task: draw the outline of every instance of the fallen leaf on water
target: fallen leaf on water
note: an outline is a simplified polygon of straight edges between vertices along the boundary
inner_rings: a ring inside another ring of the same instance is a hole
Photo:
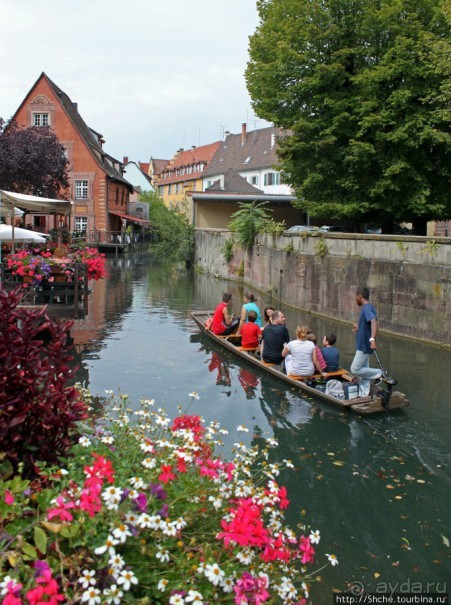
[[[414,565],[413,564],[412,569],[414,572],[418,572],[421,571],[421,567],[418,565]]]
[[[433,560],[433,563],[439,565],[443,564],[442,563],[442,561],[440,560]]]
[[[380,577],[381,574],[377,572],[376,573],[375,571],[374,576],[376,579]]]
[[[336,454],[333,452],[328,452],[327,455],[329,456],[333,456]]]
[[[324,476],[320,474],[316,476],[317,481],[318,480],[322,480],[324,477]]]
[[[415,480],[415,477],[408,475],[406,475],[405,478],[406,480],[413,481]]]
[[[425,484],[426,483],[425,481],[421,479],[417,479],[417,483],[421,484]]]
[[[400,562],[398,561],[394,562],[391,564],[392,565],[390,566],[397,567],[400,565]]]
[[[336,594],[338,594],[342,593],[342,590],[337,588],[332,588],[332,592]]]
[[[443,544],[447,547],[449,548],[449,542],[448,538],[442,535],[441,534]]]
[[[385,487],[388,489],[394,489],[394,486],[390,484],[387,484]]]
[[[340,466],[344,466],[344,462],[342,461],[333,461],[333,465]]]
[[[400,500],[402,499],[402,496],[398,495],[397,496],[396,494],[395,499]]]

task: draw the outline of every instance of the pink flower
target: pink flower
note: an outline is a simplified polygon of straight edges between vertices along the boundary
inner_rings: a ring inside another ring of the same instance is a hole
[[[300,541],[299,549],[302,554],[301,559],[301,563],[306,564],[314,561],[315,551],[310,541],[310,537],[301,536]]]
[[[5,494],[4,501],[7,505],[11,506],[14,502],[15,500],[13,495],[9,490],[5,490]]]
[[[63,496],[58,496],[56,500],[58,506],[47,511],[48,521],[55,517],[59,517],[60,521],[69,521],[69,522],[73,520],[73,515],[67,510],[74,508],[75,506],[74,502],[64,502]]]

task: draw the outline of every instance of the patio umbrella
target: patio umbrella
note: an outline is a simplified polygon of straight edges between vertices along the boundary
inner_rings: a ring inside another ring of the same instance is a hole
[[[47,234],[40,233],[25,229],[16,227],[14,228],[10,225],[0,224],[0,242],[16,242],[41,243],[45,243]]]

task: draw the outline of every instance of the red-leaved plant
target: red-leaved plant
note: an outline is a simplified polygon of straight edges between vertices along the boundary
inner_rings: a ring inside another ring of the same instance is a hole
[[[37,471],[36,465],[40,460],[52,464],[65,455],[78,437],[77,422],[87,417],[87,409],[76,388],[66,385],[74,372],[67,364],[73,358],[69,355],[68,334],[72,322],[54,322],[45,313],[45,309],[32,310],[18,306],[24,294],[21,287],[7,292],[0,284],[0,457],[10,461],[13,471],[17,470],[19,463],[23,464],[23,476],[32,477]]]

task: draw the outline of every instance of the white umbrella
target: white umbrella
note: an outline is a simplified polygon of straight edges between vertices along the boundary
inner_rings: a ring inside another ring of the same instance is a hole
[[[45,237],[49,235],[25,229],[16,227],[13,229],[11,225],[0,224],[0,242],[18,242],[41,243],[45,243],[46,241]]]

